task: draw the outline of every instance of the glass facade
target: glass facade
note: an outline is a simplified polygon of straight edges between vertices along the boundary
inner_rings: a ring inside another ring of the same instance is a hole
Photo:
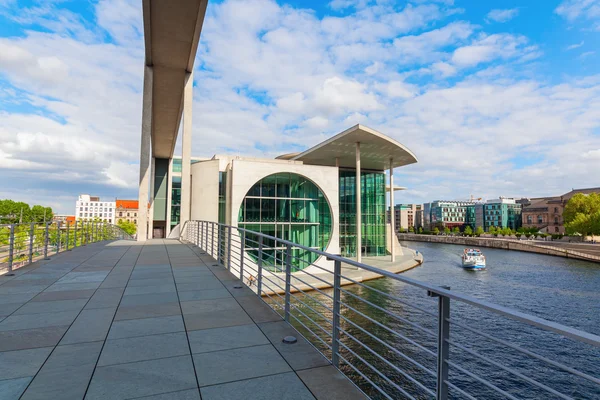
[[[386,255],[386,202],[385,197],[386,191],[385,174],[380,172],[361,171],[361,182],[362,254],[366,256],[379,256]],[[357,253],[356,244],[356,170],[339,170],[340,218],[340,248],[342,256],[349,257],[356,257]]]
[[[264,178],[251,187],[243,201],[238,214],[238,226],[318,250],[325,250],[329,243],[332,232],[332,217],[330,207],[322,191],[311,181],[302,175],[291,173],[277,173]],[[263,245],[263,266],[273,271],[281,271],[285,269],[285,262],[284,255],[285,246],[274,240],[264,240]],[[298,248],[293,248],[291,261],[293,270],[297,271],[306,267],[317,259],[317,255]],[[246,248],[257,248],[258,237],[249,233],[246,237]],[[258,257],[257,250],[248,250],[247,253],[256,261]]]
[[[227,176],[227,172],[223,172],[219,171],[219,194],[218,223],[226,223],[226,190]]]
[[[170,209],[171,215],[171,229],[175,227],[179,223],[180,219],[181,194],[181,176],[173,176],[172,181],[172,188],[171,211]],[[175,160],[172,161],[175,163]]]

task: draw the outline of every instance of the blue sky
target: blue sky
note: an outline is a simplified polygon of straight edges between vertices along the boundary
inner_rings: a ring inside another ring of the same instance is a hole
[[[507,1],[441,0],[379,1],[357,0],[310,1],[226,0],[210,1],[196,62],[193,153],[198,156],[226,153],[268,157],[305,148],[360,122],[399,140],[416,154],[420,163],[396,171],[396,183],[410,189],[395,196],[399,202],[423,202],[444,198],[556,195],[577,187],[600,186],[600,51],[600,0]],[[108,198],[135,198],[138,169],[143,67],[143,38],[140,1],[0,0],[0,182],[0,197],[50,205],[62,213],[71,213],[78,193],[89,193]]]

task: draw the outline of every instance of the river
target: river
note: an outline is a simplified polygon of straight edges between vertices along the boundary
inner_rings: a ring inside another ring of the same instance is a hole
[[[430,373],[435,371],[436,338],[432,333],[437,332],[436,317],[410,307],[415,305],[426,311],[437,315],[437,301],[422,290],[388,278],[382,278],[360,285],[346,286],[342,294],[341,355],[363,373],[364,377],[342,361],[342,368],[372,398],[386,398],[367,381],[366,377],[381,387],[393,398],[408,398],[406,394],[418,399],[428,399],[435,388],[435,380]],[[440,286],[450,286],[452,290],[595,334],[600,334],[600,264],[523,252],[482,248],[488,264],[485,271],[468,271],[461,268],[460,257],[463,246],[417,242],[402,242],[403,246],[415,249],[424,254],[424,263],[402,275]],[[576,399],[600,399],[600,386],[552,367],[542,361],[522,354],[507,346],[499,344],[451,322],[451,361],[449,381],[475,398],[484,399],[522,398],[527,399],[550,399],[559,398],[492,363],[498,363],[513,368],[516,372]],[[450,320],[598,377],[600,369],[600,349],[573,341],[452,300]],[[306,315],[296,314],[301,321],[315,331],[326,341],[330,339],[304,316],[310,316],[328,331],[329,326],[312,311],[321,311],[327,318],[331,316],[316,300],[328,303],[326,295],[295,296],[311,306],[312,310],[300,305]],[[509,396],[498,394],[477,380],[482,378],[505,392]],[[356,344],[355,339],[369,345],[381,357]],[[450,389],[450,398],[468,398],[455,389]],[[486,357],[488,361],[479,361],[464,348]],[[370,370],[368,363],[376,367],[386,375],[387,379]],[[311,340],[326,355],[331,354],[320,342]],[[369,305],[353,296],[358,295],[376,306]],[[307,336],[311,337],[299,323],[296,327]],[[396,301],[385,294],[400,298],[408,304]],[[393,318],[380,309],[391,311]],[[426,331],[416,328],[412,324],[423,327]],[[361,313],[369,316],[374,322],[364,317]],[[465,370],[477,376],[469,376]],[[404,375],[410,375],[417,383]]]

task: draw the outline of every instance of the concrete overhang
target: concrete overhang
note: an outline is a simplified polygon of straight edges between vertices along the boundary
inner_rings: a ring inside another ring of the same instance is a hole
[[[394,185],[394,192],[399,191],[407,190],[407,187],[397,186],[399,185]],[[390,192],[390,185],[386,185],[386,192]]]
[[[145,48],[145,65],[153,68],[152,107],[152,156],[159,158],[171,158],[175,147],[183,108],[183,94],[187,73],[193,72],[193,67],[208,0],[143,0],[143,9]]]
[[[390,158],[394,160],[391,165],[395,168],[418,162],[416,156],[407,148],[395,140],[370,128],[360,125],[356,125],[321,143],[297,155],[293,155],[290,159],[302,161],[306,164],[329,166],[336,166],[336,158],[340,168],[356,168],[356,143],[360,142],[361,169],[374,170],[384,170],[390,168]],[[289,155],[284,155],[280,158],[289,157]]]

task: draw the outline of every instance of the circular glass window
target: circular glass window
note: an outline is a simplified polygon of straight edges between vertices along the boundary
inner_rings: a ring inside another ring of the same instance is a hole
[[[328,246],[332,232],[332,216],[328,201],[323,193],[314,183],[304,176],[293,173],[277,173],[264,178],[251,187],[247,193],[240,207],[238,217],[238,226],[255,232],[259,232],[276,238],[286,240],[314,249],[324,251]],[[285,245],[277,240],[263,238],[263,267],[273,271],[285,271]],[[292,248],[292,255],[291,262],[293,271],[298,271],[308,266],[318,258],[317,254],[298,248]],[[258,236],[246,232],[245,246],[246,252],[254,261],[258,261]]]

